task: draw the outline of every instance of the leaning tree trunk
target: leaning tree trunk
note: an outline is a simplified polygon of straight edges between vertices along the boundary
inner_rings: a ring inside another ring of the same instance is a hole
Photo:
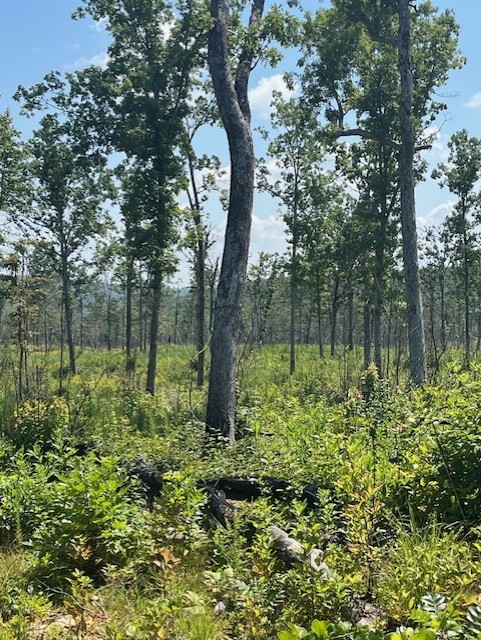
[[[254,155],[248,96],[248,82],[252,64],[252,47],[246,48],[241,54],[235,80],[231,74],[231,55],[228,44],[228,32],[230,27],[229,10],[229,0],[211,0],[211,8],[214,24],[209,35],[209,66],[217,102],[228,139],[231,163],[231,180],[225,241],[215,310],[213,331],[211,343],[211,361],[206,418],[207,431],[216,436],[227,436],[231,442],[235,439],[235,403],[236,343],[242,298],[246,276],[252,216],[254,185]],[[253,0],[250,22],[252,26],[258,23],[262,15],[265,0]]]
[[[401,146],[399,157],[399,171],[401,202],[401,220],[403,244],[403,253],[406,293],[408,334],[410,357],[410,376],[413,383],[420,384],[426,380],[425,338],[417,241],[413,169],[414,153],[414,134],[412,116],[413,92],[413,81],[411,59],[410,15],[410,0],[399,0],[398,8],[399,16],[398,54],[401,92],[400,104]]]
[[[161,291],[161,269],[159,265],[156,265],[153,270],[152,277],[152,287],[151,314],[149,338],[149,354],[147,374],[146,391],[152,395],[155,393],[155,386],[158,346],[159,319],[160,313]]]

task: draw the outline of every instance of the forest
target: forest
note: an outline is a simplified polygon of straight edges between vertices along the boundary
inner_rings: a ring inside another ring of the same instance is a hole
[[[435,163],[429,155],[450,117],[449,79],[466,65],[455,8],[441,9],[429,0],[338,0],[304,5],[295,0],[270,5],[263,0],[81,0],[70,19],[89,22],[109,37],[104,58],[75,69],[53,69],[30,86],[19,85],[0,121],[0,640],[437,640],[481,638],[481,284],[481,140],[462,127],[450,134]],[[274,208],[285,229],[286,251],[272,251],[269,242],[253,257],[255,207]],[[259,69],[278,69],[284,62],[282,81],[269,98],[269,123],[258,127],[253,116],[252,77]],[[415,205],[421,183],[437,185],[451,195],[445,218],[436,224],[420,225]],[[221,234],[213,221],[220,214]]]

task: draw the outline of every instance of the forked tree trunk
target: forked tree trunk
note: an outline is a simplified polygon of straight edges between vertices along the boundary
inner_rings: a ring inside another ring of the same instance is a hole
[[[215,436],[227,436],[231,442],[235,439],[235,414],[236,342],[243,294],[246,276],[252,217],[254,182],[254,155],[248,96],[248,81],[252,65],[253,47],[246,48],[241,54],[235,80],[231,74],[231,53],[229,49],[228,34],[230,26],[229,9],[229,0],[211,0],[211,9],[214,25],[209,35],[209,66],[217,102],[228,139],[231,163],[231,178],[226,233],[217,296],[211,345],[211,361],[206,418],[206,431]],[[261,19],[265,0],[253,0],[250,25],[257,24]]]
[[[410,377],[413,383],[420,384],[426,380],[426,371],[425,340],[417,239],[413,170],[414,150],[414,134],[412,116],[413,92],[413,80],[411,59],[410,12],[410,0],[399,0],[398,6],[399,18],[398,53],[401,92],[400,103],[401,147],[399,157],[399,172],[401,203],[401,220],[403,244],[403,254],[406,292],[408,336],[410,356]]]

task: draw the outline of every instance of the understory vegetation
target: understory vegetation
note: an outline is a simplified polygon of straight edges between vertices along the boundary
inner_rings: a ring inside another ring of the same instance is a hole
[[[288,376],[288,346],[255,348],[241,360],[238,390],[238,441],[227,448],[206,440],[201,419],[205,399],[194,383],[195,372],[190,366],[191,348],[169,345],[159,349],[158,394],[147,395],[135,370],[125,374],[125,356],[120,352],[83,352],[77,360],[82,374],[66,378],[59,396],[58,354],[30,354],[35,371],[27,400],[17,406],[13,376],[3,372],[0,456],[0,638],[20,640],[33,638],[184,639],[196,640],[330,638],[418,638],[476,637],[480,629],[481,499],[478,455],[481,449],[481,365],[474,362],[466,372],[451,353],[436,385],[409,389],[380,380],[373,366],[362,374],[355,352],[346,354],[347,370],[342,357],[320,359],[315,347],[299,347],[297,374]],[[278,499],[266,490],[256,500],[235,502],[235,518],[224,527],[213,518],[202,482],[225,477],[287,480],[289,487]],[[309,562],[284,563],[276,552],[269,527],[275,524],[301,544],[305,554],[320,548],[325,570],[315,571]],[[140,461],[156,468],[164,481],[158,496],[148,496],[135,471]],[[301,497],[305,485],[316,486],[317,502],[309,505]]]

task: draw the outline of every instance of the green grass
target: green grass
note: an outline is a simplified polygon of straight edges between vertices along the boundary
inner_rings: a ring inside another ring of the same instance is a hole
[[[61,637],[53,622],[56,616],[73,615],[77,623],[71,637],[136,638],[270,640],[291,621],[308,627],[312,618],[341,619],[353,594],[370,592],[388,614],[404,620],[426,590],[434,590],[464,606],[475,599],[481,577],[481,494],[478,469],[481,450],[481,366],[475,363],[467,373],[453,357],[440,371],[438,384],[410,391],[403,372],[401,389],[362,370],[362,353],[358,350],[320,359],[315,346],[299,346],[296,375],[289,377],[287,346],[256,348],[240,360],[238,392],[238,441],[232,446],[207,450],[202,421],[206,391],[196,389],[191,347],[167,345],[160,348],[156,397],[144,393],[146,355],[137,353],[135,372],[126,375],[123,352],[82,351],[78,359],[79,375],[64,377],[59,399],[59,352],[30,354],[30,395],[19,409],[10,354],[5,347],[0,364],[0,489],[0,524],[4,543],[0,550],[0,595],[3,599],[0,638]],[[236,527],[225,532],[205,516],[205,497],[195,488],[196,479],[225,476],[279,476],[293,484],[292,499],[284,502],[264,498],[239,506]],[[270,522],[282,527],[307,548],[322,546],[333,577],[326,581],[305,566],[285,567],[275,556],[267,531]],[[171,476],[167,489],[149,513],[137,486],[124,493],[122,472],[141,458],[149,460]],[[309,514],[299,499],[299,488],[308,481],[322,487],[319,508]],[[79,465],[72,447],[78,441],[94,442],[98,454]],[[226,608],[218,616],[214,610],[220,600]],[[96,516],[83,517],[89,508]],[[61,539],[63,557],[56,542]]]

